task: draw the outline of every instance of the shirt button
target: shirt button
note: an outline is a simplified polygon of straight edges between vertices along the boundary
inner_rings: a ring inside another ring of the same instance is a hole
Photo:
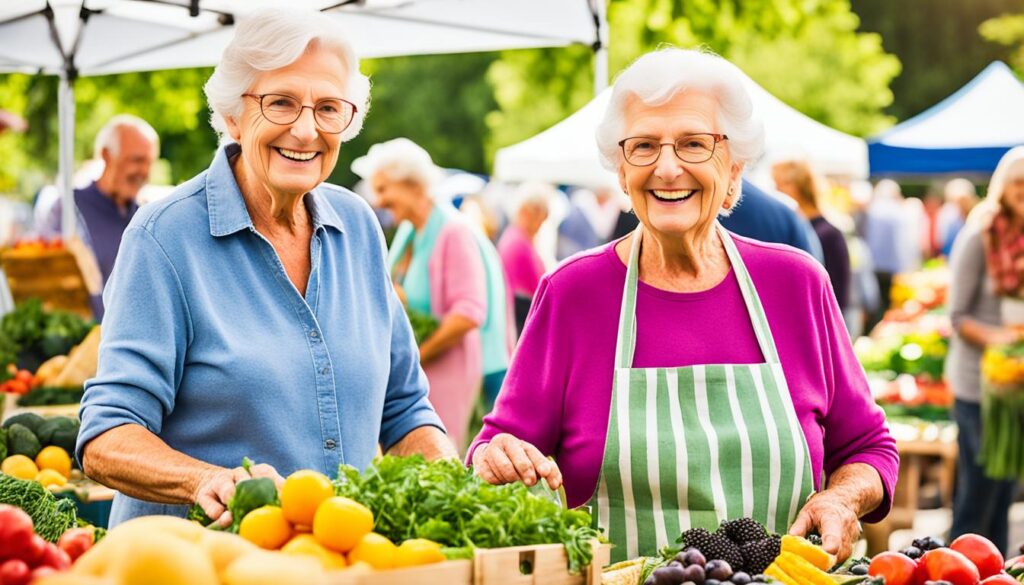
[[[332,439],[327,439],[324,443],[325,448],[329,450],[333,450],[336,446],[336,441]]]
[[[314,339],[317,339],[318,337],[318,332],[315,330],[311,331],[310,332],[310,337]]]
[[[330,369],[327,367],[325,367],[320,370],[320,374],[323,375],[327,375],[330,373]]]

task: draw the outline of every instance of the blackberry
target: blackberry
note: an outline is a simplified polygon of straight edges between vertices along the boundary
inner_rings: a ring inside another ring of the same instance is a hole
[[[707,557],[706,550],[711,541],[712,534],[707,530],[703,528],[692,528],[683,532],[677,542],[682,543],[684,549],[691,547],[695,548],[705,555],[706,558],[710,560],[711,557]]]
[[[807,535],[806,539],[812,544],[816,546],[822,546],[822,537],[816,533],[812,533]]]
[[[761,540],[744,544],[739,548],[744,561],[743,565],[747,573],[752,574],[762,574],[781,552],[781,536],[775,535]]]
[[[738,545],[742,545],[747,543],[761,540],[769,536],[767,531],[760,523],[750,518],[739,518],[741,519],[723,521],[718,531],[724,531],[728,538]]]
[[[741,571],[746,569],[739,547],[727,537],[724,533],[717,532],[711,535],[711,541],[709,544],[709,550],[702,552],[709,562],[716,559],[726,561],[733,571]]]

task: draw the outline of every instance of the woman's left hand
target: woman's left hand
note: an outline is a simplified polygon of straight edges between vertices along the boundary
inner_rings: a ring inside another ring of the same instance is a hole
[[[810,497],[798,515],[788,534],[799,536],[805,536],[816,528],[822,539],[822,547],[828,552],[835,555],[839,562],[846,560],[852,552],[853,545],[859,537],[860,531],[858,516],[854,511],[854,506],[847,502],[842,494],[832,490],[827,489]]]

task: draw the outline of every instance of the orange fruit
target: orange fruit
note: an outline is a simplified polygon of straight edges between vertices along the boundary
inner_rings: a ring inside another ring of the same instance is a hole
[[[285,481],[280,492],[281,507],[287,520],[292,523],[307,526],[312,525],[314,516],[321,503],[334,495],[334,488],[327,476],[313,470],[301,470],[291,474]]]
[[[44,448],[40,451],[36,457],[35,462],[40,470],[47,469],[53,470],[59,473],[65,478],[70,478],[72,464],[70,456],[65,450],[60,447],[51,445]]]
[[[291,526],[285,518],[283,512],[280,507],[267,505],[251,511],[243,518],[239,526],[239,535],[264,549],[275,550],[284,545],[291,537]]]
[[[330,550],[325,547],[318,542],[312,534],[298,534],[282,547],[281,552],[285,554],[305,556],[316,558],[321,564],[325,570],[333,570],[345,568],[348,564],[344,555]]]
[[[411,539],[403,542],[398,546],[395,557],[395,567],[405,567],[429,564],[446,561],[446,557],[441,550],[443,545],[426,539]]]
[[[336,552],[346,553],[352,550],[364,536],[372,531],[374,522],[372,512],[360,503],[345,497],[331,497],[323,502],[316,511],[313,522],[313,533],[319,543]]]
[[[385,536],[372,532],[364,535],[357,545],[348,554],[349,563],[365,562],[377,570],[384,570],[394,568],[395,564],[397,547]]]

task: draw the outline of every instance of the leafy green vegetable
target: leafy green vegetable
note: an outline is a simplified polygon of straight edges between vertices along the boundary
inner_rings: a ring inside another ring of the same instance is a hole
[[[38,482],[21,480],[8,475],[0,473],[0,503],[13,505],[22,509],[32,518],[36,533],[49,542],[56,542],[65,531],[77,525],[77,517],[75,503],[65,498],[57,499]]]
[[[406,311],[413,330],[414,337],[417,344],[421,343],[436,331],[439,325],[439,321],[430,314],[413,309],[406,308]]]
[[[353,466],[341,465],[335,485],[335,493],[358,501],[374,511],[375,531],[397,542],[413,538],[426,538],[452,548],[489,548],[554,543],[565,544],[571,572],[577,573],[584,569],[592,560],[591,541],[600,535],[591,525],[591,515],[583,509],[565,510],[550,499],[533,495],[522,483],[494,486],[482,481],[458,461],[446,460],[427,462],[419,456],[405,458],[387,456],[374,461],[362,475]],[[465,551],[451,551],[452,554],[465,554]]]
[[[77,315],[66,311],[45,311],[40,300],[33,297],[17,305],[14,310],[0,319],[0,366],[16,362],[20,353],[38,353],[40,357],[45,358],[68,353],[73,346],[81,342],[91,329],[94,324]]]
[[[34,460],[42,448],[37,436],[30,430],[21,424],[13,424],[7,429],[8,433],[8,440],[7,444],[9,453],[24,455]]]
[[[30,391],[30,392],[17,398],[17,405],[21,407],[45,406],[74,404],[80,403],[84,393],[84,389],[74,389],[47,387],[40,387]]]

